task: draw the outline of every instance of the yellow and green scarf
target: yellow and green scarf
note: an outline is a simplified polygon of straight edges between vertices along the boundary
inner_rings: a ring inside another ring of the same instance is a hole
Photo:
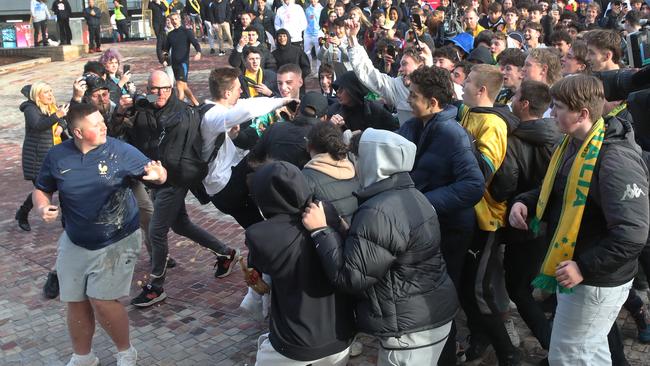
[[[573,291],[559,285],[555,276],[556,269],[560,262],[572,259],[581,222],[596,162],[604,139],[605,125],[602,117],[592,127],[577,153],[575,159],[572,163],[563,196],[562,208],[558,224],[549,247],[539,275],[533,280],[532,285],[545,291],[553,293],[559,286],[559,293],[569,293]],[[536,207],[536,213],[531,223],[531,229],[536,235],[539,231],[539,223],[545,211],[554,183],[557,173],[564,160],[564,155],[571,138],[568,134],[553,154],[543,181],[541,192]]]

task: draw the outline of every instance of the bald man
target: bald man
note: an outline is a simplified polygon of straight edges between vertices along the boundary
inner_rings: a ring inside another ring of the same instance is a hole
[[[149,282],[143,288],[142,293],[130,302],[137,307],[147,307],[164,300],[167,296],[163,289],[168,265],[168,233],[170,228],[177,234],[186,237],[211,251],[217,258],[215,277],[220,278],[228,276],[239,255],[239,251],[230,248],[209,233],[193,223],[188,216],[185,204],[185,197],[189,188],[166,184],[161,186],[150,187],[154,210],[149,227],[149,239],[152,249],[152,268]],[[166,127],[170,123],[189,123],[190,114],[185,112],[189,106],[178,99],[172,87],[170,78],[163,71],[153,71],[149,78],[147,93],[156,97],[149,106],[144,108],[136,107],[133,116],[127,116],[121,126],[128,141],[154,161],[160,160],[158,148],[163,128],[160,121],[165,121]]]

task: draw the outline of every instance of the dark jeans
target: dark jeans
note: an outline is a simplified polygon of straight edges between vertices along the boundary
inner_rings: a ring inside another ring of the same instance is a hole
[[[188,189],[168,186],[152,189],[151,194],[154,210],[149,226],[149,238],[152,248],[152,258],[151,285],[157,288],[163,288],[168,252],[168,233],[170,228],[177,234],[183,236],[216,253],[225,255],[230,253],[230,248],[206,231],[191,222],[186,210],[185,199]]]
[[[59,18],[57,22],[59,31],[60,39],[62,45],[70,45],[71,43],[72,36],[70,27],[69,23],[69,19],[65,18]]]
[[[441,225],[441,249],[446,265],[447,271],[455,286],[458,296],[460,297],[461,276],[467,250],[472,240],[472,229],[461,229],[449,228],[448,225]],[[451,330],[441,354],[438,362],[438,366],[456,365],[456,338],[457,330],[455,320],[453,320]]]
[[[233,167],[230,179],[225,187],[219,192],[211,197],[211,201],[218,210],[226,214],[230,215],[245,229],[256,223],[264,220],[249,193],[247,182],[247,175],[253,172],[248,166],[247,159],[243,159],[237,166]]]
[[[504,265],[506,284],[509,296],[513,302],[517,305],[517,309],[522,318],[533,334],[538,340],[543,349],[548,350],[549,348],[551,332],[551,323],[547,318],[540,304],[536,302],[532,295],[533,289],[531,285],[532,281],[539,272],[546,252],[546,245],[544,239],[533,239],[526,241],[520,241],[507,243],[504,254]]]
[[[89,33],[89,49],[93,49],[100,48],[101,46],[100,31],[100,27],[98,26],[90,26],[88,27]]]
[[[154,35],[155,33],[156,38],[157,38],[162,34],[164,34],[164,30],[165,24],[164,22],[157,22],[159,23],[154,22],[153,25]]]
[[[45,20],[46,21],[35,22],[33,23],[34,39],[34,46],[38,46],[38,36],[40,30],[41,35],[41,39],[43,46],[47,46],[48,45],[46,31],[47,33],[47,21]]]
[[[124,19],[124,20],[117,21],[116,23],[118,30],[118,31],[121,35],[122,41],[128,40],[129,38],[129,24],[128,20]]]
[[[483,231],[477,228],[474,233],[470,246],[465,255],[465,262],[461,279],[460,297],[461,305],[467,317],[467,325],[470,331],[473,342],[487,343],[492,344],[499,359],[504,359],[515,351],[504,324],[501,311],[505,299],[501,298],[506,294],[499,293],[506,290],[496,288],[496,278],[502,270],[502,266],[495,262],[498,256],[498,241],[496,237],[497,233]],[[478,287],[482,290],[483,313],[479,306],[477,292]]]

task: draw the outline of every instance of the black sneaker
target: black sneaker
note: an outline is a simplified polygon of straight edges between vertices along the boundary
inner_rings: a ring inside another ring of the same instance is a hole
[[[226,52],[222,50],[220,50],[218,54],[218,56],[225,56],[226,54]]]
[[[157,303],[165,299],[167,296],[163,289],[158,290],[154,288],[149,284],[145,285],[147,286],[143,286],[143,290],[140,295],[135,298],[131,300],[131,304],[138,307],[148,307]]]
[[[484,341],[479,337],[473,337],[470,335],[467,337],[468,341],[468,345],[464,352],[465,360],[467,362],[475,360],[483,357],[490,343]]]
[[[509,354],[503,358],[499,358],[498,361],[498,365],[501,366],[520,366],[521,364],[521,360],[522,356],[520,351],[516,348],[514,348],[512,353]]]
[[[168,257],[167,262],[167,268],[175,268],[177,266],[177,262],[171,257]]]
[[[231,274],[235,263],[239,260],[240,254],[240,250],[238,249],[231,250],[231,254],[227,256],[223,255],[218,255],[217,261],[215,264],[215,278],[222,278],[226,277]]]
[[[43,288],[43,292],[44,296],[48,299],[54,299],[59,296],[60,289],[59,287],[58,276],[56,270],[48,273],[47,279],[45,284]]]
[[[215,49],[212,48],[210,51],[210,54],[215,54],[216,53]]]

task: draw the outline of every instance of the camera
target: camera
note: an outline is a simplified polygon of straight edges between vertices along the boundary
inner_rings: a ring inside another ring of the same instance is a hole
[[[136,92],[131,95],[133,102],[134,107],[140,109],[145,109],[149,107],[157,100],[157,96],[152,94],[147,94],[140,92]]]
[[[627,36],[627,45],[628,59],[632,67],[636,68],[640,68],[650,64],[650,44],[648,44],[650,31],[646,28],[633,33],[632,33]]]

